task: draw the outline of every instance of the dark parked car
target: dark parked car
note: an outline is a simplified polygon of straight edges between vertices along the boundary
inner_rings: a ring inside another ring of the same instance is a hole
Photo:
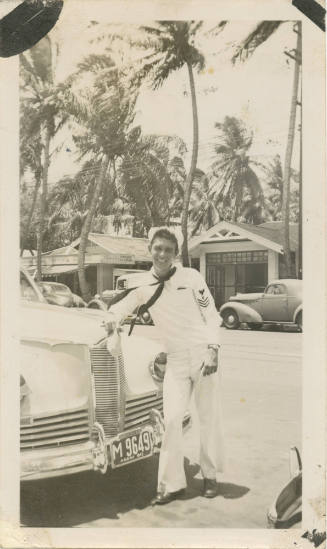
[[[222,317],[224,326],[229,329],[237,329],[241,323],[247,323],[251,329],[258,329],[264,324],[292,324],[297,326],[300,331],[302,331],[302,280],[294,279],[282,279],[273,281],[269,283],[263,293],[253,293],[243,294],[239,293],[230,297],[229,301],[220,308],[220,313]]]

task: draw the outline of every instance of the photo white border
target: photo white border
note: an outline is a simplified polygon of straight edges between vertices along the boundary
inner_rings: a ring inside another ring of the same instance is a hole
[[[325,531],[325,444],[326,408],[325,404],[326,330],[326,172],[325,152],[326,148],[325,109],[325,34],[287,0],[91,0],[106,5],[102,8],[111,11],[113,20],[136,22],[165,19],[258,20],[301,20],[303,25],[303,269],[304,280],[303,413],[303,442],[304,490],[302,527],[288,530],[250,529],[165,529],[55,528],[43,529],[19,527],[19,452],[18,343],[18,310],[19,224],[18,102],[18,58],[0,59],[0,168],[1,172],[0,235],[1,283],[0,287],[1,365],[1,404],[0,413],[1,441],[0,474],[1,500],[0,545],[8,548],[41,547],[67,548],[102,547],[157,547],[268,548],[312,547],[311,543],[301,536],[307,531]],[[86,0],[64,0],[78,5],[77,15]],[[12,7],[21,2],[9,2]]]

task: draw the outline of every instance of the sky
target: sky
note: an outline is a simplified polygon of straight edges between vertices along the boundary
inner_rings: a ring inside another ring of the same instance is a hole
[[[234,116],[241,119],[254,134],[251,156],[259,162],[267,162],[277,154],[284,160],[289,119],[294,63],[284,54],[284,50],[295,47],[296,35],[293,31],[291,22],[284,23],[266,43],[259,47],[250,60],[232,65],[231,60],[233,51],[231,45],[238,42],[254,27],[256,21],[230,21],[219,36],[214,38],[202,35],[197,44],[206,58],[206,67],[200,74],[195,72],[195,81],[199,120],[199,146],[198,167],[204,171],[208,170],[214,158],[215,122],[222,122],[225,116]],[[143,86],[136,105],[137,113],[134,124],[140,124],[144,134],[174,134],[180,136],[185,142],[189,151],[185,160],[186,168],[189,164],[192,141],[192,114],[187,71],[186,67],[171,75],[160,89],[154,91],[148,86]],[[77,63],[94,48],[100,50],[102,46],[89,45],[89,35],[97,36],[99,26],[90,26],[90,21],[100,19],[93,5],[91,10],[87,1],[76,17],[73,3],[67,2],[64,6],[60,19],[51,33],[61,44],[57,70],[58,81],[62,80],[74,70]],[[59,154],[54,158],[49,171],[49,180],[52,184],[64,175],[73,175],[78,169],[78,165],[74,162],[75,152],[70,130],[65,129],[57,137],[54,147],[63,141],[64,145]],[[299,132],[297,130],[293,158],[293,167],[298,170],[299,160]],[[110,14],[101,12],[101,24],[110,23]],[[215,25],[215,20],[204,24],[204,32]]]

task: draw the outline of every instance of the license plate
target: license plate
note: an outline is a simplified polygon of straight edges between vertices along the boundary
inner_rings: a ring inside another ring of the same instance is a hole
[[[146,429],[131,432],[121,435],[116,439],[110,442],[111,464],[112,468],[122,466],[130,462],[136,461],[151,456],[153,453],[153,433],[151,428],[144,428]]]

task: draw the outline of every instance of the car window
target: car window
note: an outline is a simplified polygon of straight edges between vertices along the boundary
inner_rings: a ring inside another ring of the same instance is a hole
[[[282,295],[286,293],[285,288],[283,285],[279,284],[273,284],[269,286],[266,291],[266,294],[271,295]]]
[[[39,297],[37,293],[28,280],[23,272],[21,272],[20,275],[20,290],[21,298],[30,301],[40,301]]]

